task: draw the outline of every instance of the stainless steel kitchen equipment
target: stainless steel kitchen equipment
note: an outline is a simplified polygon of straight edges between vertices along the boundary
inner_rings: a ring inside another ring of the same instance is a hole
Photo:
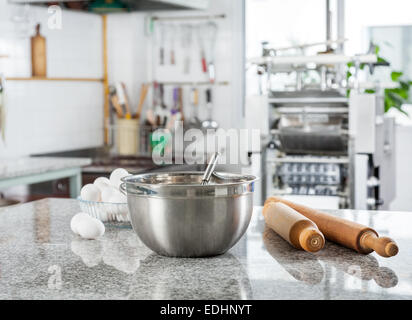
[[[263,198],[272,195],[280,195],[290,200],[321,208],[342,208],[371,209],[386,208],[395,195],[394,189],[389,186],[394,186],[394,130],[393,121],[383,114],[383,98],[379,90],[379,84],[375,84],[376,94],[362,93],[366,83],[360,83],[357,76],[361,65],[374,64],[377,60],[376,55],[369,54],[352,57],[333,53],[323,53],[313,56],[274,56],[265,43],[262,59],[251,59],[251,63],[259,63],[266,70],[269,108],[269,124],[270,134],[266,142],[267,146],[263,163],[264,179]],[[345,74],[348,62],[355,70],[353,79],[346,79]],[[280,74],[287,75],[292,81],[281,84],[276,77]],[[346,96],[350,89],[350,99]]]
[[[261,158],[263,200],[270,195],[280,195],[288,200],[304,203],[309,206],[332,209],[342,208],[371,209],[387,209],[390,202],[394,199],[395,153],[394,121],[384,114],[383,102],[384,88],[393,88],[394,82],[388,83],[367,81],[376,66],[389,66],[386,61],[377,57],[377,48],[371,43],[367,54],[348,55],[344,54],[344,6],[341,2],[335,7],[337,24],[335,30],[332,25],[330,0],[326,0],[326,38],[324,42],[306,43],[283,47],[276,47],[267,42],[262,42],[261,56],[249,59],[249,63],[254,64],[259,84],[260,94],[265,96],[268,103],[269,120],[266,129],[271,133],[262,135],[262,143],[264,150]]]
[[[202,177],[202,180],[201,185],[207,185],[210,181],[212,175],[214,171],[220,155],[218,152],[213,154],[205,171]]]
[[[381,209],[388,210],[390,202],[395,199],[396,191],[396,165],[395,148],[396,144],[395,127],[395,119],[384,113],[384,105],[383,96],[379,95],[363,94],[352,92],[349,101],[349,128],[353,142],[353,152],[352,156],[353,170],[353,181],[354,185],[352,191],[353,207],[357,209]]]
[[[266,151],[266,188],[264,188],[264,197],[271,195],[281,195],[292,200],[304,202],[316,206],[335,208],[350,206],[349,165],[350,143],[348,131],[348,108],[347,99],[336,91],[305,90],[294,92],[272,92],[269,102],[270,114],[269,124],[271,137],[276,149]]]
[[[169,173],[153,173],[130,176],[123,178],[121,188],[127,195],[129,210],[133,228],[143,242],[151,249],[161,255],[181,257],[200,257],[217,255],[226,252],[239,240],[246,230],[249,224],[253,207],[253,195],[255,176],[241,176],[234,174],[224,173],[225,179],[223,180],[212,177],[209,184],[205,186],[201,186],[202,172],[171,172]]]

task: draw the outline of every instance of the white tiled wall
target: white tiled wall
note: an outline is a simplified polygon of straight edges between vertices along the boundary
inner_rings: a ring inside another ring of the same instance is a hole
[[[8,112],[6,145],[0,141],[0,157],[41,153],[84,148],[103,145],[103,89],[101,83],[83,82],[40,82],[8,81],[7,86],[7,108]],[[46,27],[48,16],[46,8],[35,8],[31,7],[28,14],[29,26],[28,30],[33,30],[35,22],[42,22],[42,33],[47,38],[48,72],[49,77],[82,77],[101,78],[103,70],[102,65],[102,19],[97,15],[63,10],[62,30],[51,30]],[[221,14],[226,14],[226,18],[217,21],[219,28],[215,52],[217,81],[229,81],[229,86],[217,86],[214,90],[214,119],[224,128],[243,127],[243,50],[242,17],[244,13],[242,1],[222,0],[212,0],[210,8],[207,12],[184,11],[177,12],[155,12],[158,16]],[[132,108],[136,109],[139,99],[141,83],[148,81],[187,81],[188,77],[183,77],[181,64],[174,67],[152,68],[152,55],[149,36],[145,35],[144,19],[151,13],[143,12],[135,12],[127,14],[109,14],[108,19],[108,40],[109,80],[111,84],[122,81],[126,84]],[[7,53],[11,55],[11,59],[0,61],[0,71],[9,76],[30,76],[30,41],[28,32],[16,32],[26,27],[12,21],[17,16],[21,16],[21,8],[0,1],[0,54]],[[190,81],[206,81],[207,77],[203,73],[195,72],[190,77]],[[192,55],[193,69],[200,70],[198,50]],[[179,64],[182,52],[180,40],[176,39],[176,57]],[[204,92],[200,97],[201,113],[205,118]],[[143,111],[152,104],[152,96],[150,91]],[[171,98],[171,87],[166,95]],[[187,93],[184,98],[187,107]]]
[[[173,38],[176,61],[175,65],[166,64],[162,66],[159,65],[159,38],[145,33],[145,18],[152,13],[142,12],[143,13],[119,14],[111,14],[108,19],[109,63],[109,79],[112,84],[118,81],[124,81],[128,89],[132,106],[135,110],[138,103],[140,87],[143,81],[176,82],[204,82],[208,80],[207,74],[202,73],[201,69],[199,47],[196,33],[192,34],[192,49],[190,53],[191,63],[191,70],[189,74],[183,74],[183,57],[186,53],[182,47],[181,36],[178,26],[189,23],[194,25],[205,22],[205,20],[178,20],[171,24],[176,25]],[[210,9],[203,11],[185,11],[157,12],[152,14],[161,17],[226,14],[226,18],[213,20],[218,24],[218,28],[215,50],[216,78],[218,82],[228,82],[229,86],[215,86],[213,93],[214,110],[213,116],[222,128],[238,128],[244,126],[243,107],[243,72],[244,74],[242,20],[243,11],[242,0],[211,0]],[[206,86],[201,86],[200,103],[200,115],[202,119],[206,118],[205,93]],[[184,86],[183,100],[185,113],[190,116],[189,95],[190,86]],[[165,91],[165,103],[169,109],[173,107],[172,91],[174,86],[166,86]],[[165,40],[165,59],[170,62],[171,32],[167,30],[169,35]],[[142,113],[152,104],[152,94],[150,90]],[[156,36],[158,25],[156,21],[154,28]],[[164,22],[167,26],[172,23]]]
[[[216,82],[228,82],[230,85],[217,85],[213,87],[213,117],[222,128],[240,128],[244,126],[243,87],[244,72],[243,47],[243,16],[244,12],[243,1],[221,0],[211,0],[209,9],[203,12],[186,11],[182,12],[168,12],[156,13],[156,16],[163,17],[202,15],[216,15],[225,14],[226,18],[213,20],[218,26],[215,45],[214,56],[216,75]],[[208,75],[201,71],[199,39],[196,31],[192,32],[192,48],[189,55],[191,61],[189,74],[183,74],[183,60],[187,49],[182,48],[182,41],[180,28],[182,24],[190,24],[194,26],[204,24],[208,20],[192,20],[172,22],[163,20],[166,32],[163,43],[165,48],[165,65],[159,65],[159,47],[160,39],[158,30],[160,22],[156,22],[154,27],[155,31],[153,52],[150,57],[153,68],[153,80],[169,82],[170,81],[184,81],[203,82],[208,81]],[[208,86],[200,86],[200,116],[203,120],[207,115],[205,104],[205,90]],[[189,96],[189,85],[184,90],[184,111],[190,115]],[[165,100],[168,105],[172,105],[172,87],[165,88]],[[174,47],[176,64],[170,65],[170,50]],[[208,36],[202,32],[203,40],[208,41]],[[171,25],[175,25],[174,30],[166,27]]]
[[[108,15],[108,28],[107,32],[108,44],[108,65],[109,81],[111,85],[121,81],[126,84],[127,93],[129,97],[132,110],[136,110],[140,95],[140,90],[142,83],[147,82],[148,77],[147,72],[147,56],[146,54],[147,40],[144,33],[144,21],[145,13],[134,12],[127,14],[122,13]],[[146,105],[152,100],[146,99]]]
[[[7,110],[6,143],[0,142],[0,157],[8,157],[76,149],[98,146],[103,144],[103,88],[101,83],[97,82],[14,81],[7,81],[6,86],[6,104]],[[14,22],[18,16],[22,14],[22,7],[8,4],[4,1],[0,1],[0,54],[8,54],[11,58],[0,60],[0,71],[8,77],[29,77],[31,73],[30,50],[30,32],[37,21],[42,24],[41,32],[47,39],[47,70],[50,77],[102,78],[102,21],[101,16],[62,10],[62,29],[48,29],[47,22],[49,15],[46,8],[29,7],[27,24]],[[18,32],[23,29],[27,27],[27,32]]]

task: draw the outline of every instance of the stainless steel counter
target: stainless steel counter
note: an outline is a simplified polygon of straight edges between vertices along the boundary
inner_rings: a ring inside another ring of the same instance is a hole
[[[296,250],[265,226],[260,212],[261,208],[256,208],[247,233],[233,249],[221,256],[203,259],[183,259],[158,256],[145,247],[128,225],[106,225],[106,234],[98,240],[83,240],[72,233],[69,226],[71,217],[79,211],[77,201],[68,199],[46,199],[30,203],[0,209],[0,299],[22,298],[27,299],[272,299],[412,299],[412,213],[359,211],[343,210],[335,214],[373,226],[381,235],[389,235],[397,241],[400,251],[397,256],[387,259],[372,254],[365,256],[328,242],[325,248],[315,255]]]

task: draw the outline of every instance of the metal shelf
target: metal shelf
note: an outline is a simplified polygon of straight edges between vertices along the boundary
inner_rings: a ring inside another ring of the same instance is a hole
[[[347,103],[348,99],[345,97],[291,97],[289,98],[269,98],[267,102],[277,104],[296,103]]]
[[[203,15],[183,16],[153,16],[152,15],[151,20],[156,21],[164,21],[189,20],[202,20],[221,19],[226,18],[226,14],[217,14],[215,15]]]
[[[338,157],[316,157],[306,156],[300,157],[286,156],[284,157],[276,158],[274,159],[266,160],[267,163],[289,163],[287,162],[294,163],[329,163],[344,164],[348,164],[350,159],[346,156]]]
[[[187,86],[185,85],[192,86],[212,86],[216,85],[223,86],[229,85],[229,83],[228,81],[224,81],[216,82],[212,83],[207,81],[195,82],[197,81],[157,81],[157,83],[164,85],[168,85]]]
[[[278,129],[271,129],[270,132],[271,135],[280,135],[281,133],[282,132]],[[343,129],[340,130],[341,135],[347,136],[351,135],[350,134],[349,130]]]
[[[79,81],[92,82],[103,82],[103,79],[97,78],[79,78],[59,77],[6,77],[6,80],[11,81],[76,81],[81,82]]]

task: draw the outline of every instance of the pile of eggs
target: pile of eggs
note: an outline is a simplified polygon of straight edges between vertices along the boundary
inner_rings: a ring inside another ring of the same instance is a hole
[[[91,184],[87,184],[81,189],[80,196],[80,207],[82,212],[78,213],[72,218],[71,227],[73,232],[86,239],[95,239],[104,234],[104,226],[101,222],[112,221],[124,222],[129,221],[127,203],[127,199],[125,195],[120,192],[119,188],[121,184],[121,179],[129,174],[124,168],[118,168],[112,172],[109,179],[105,177],[99,177]]]
[[[92,184],[87,184],[83,186],[81,190],[80,197],[82,200],[95,202],[116,203],[126,203],[127,201],[126,196],[119,191],[119,188],[121,184],[121,179],[129,174],[126,169],[120,168],[116,168],[111,174],[109,179],[105,177],[100,177],[95,180]]]

